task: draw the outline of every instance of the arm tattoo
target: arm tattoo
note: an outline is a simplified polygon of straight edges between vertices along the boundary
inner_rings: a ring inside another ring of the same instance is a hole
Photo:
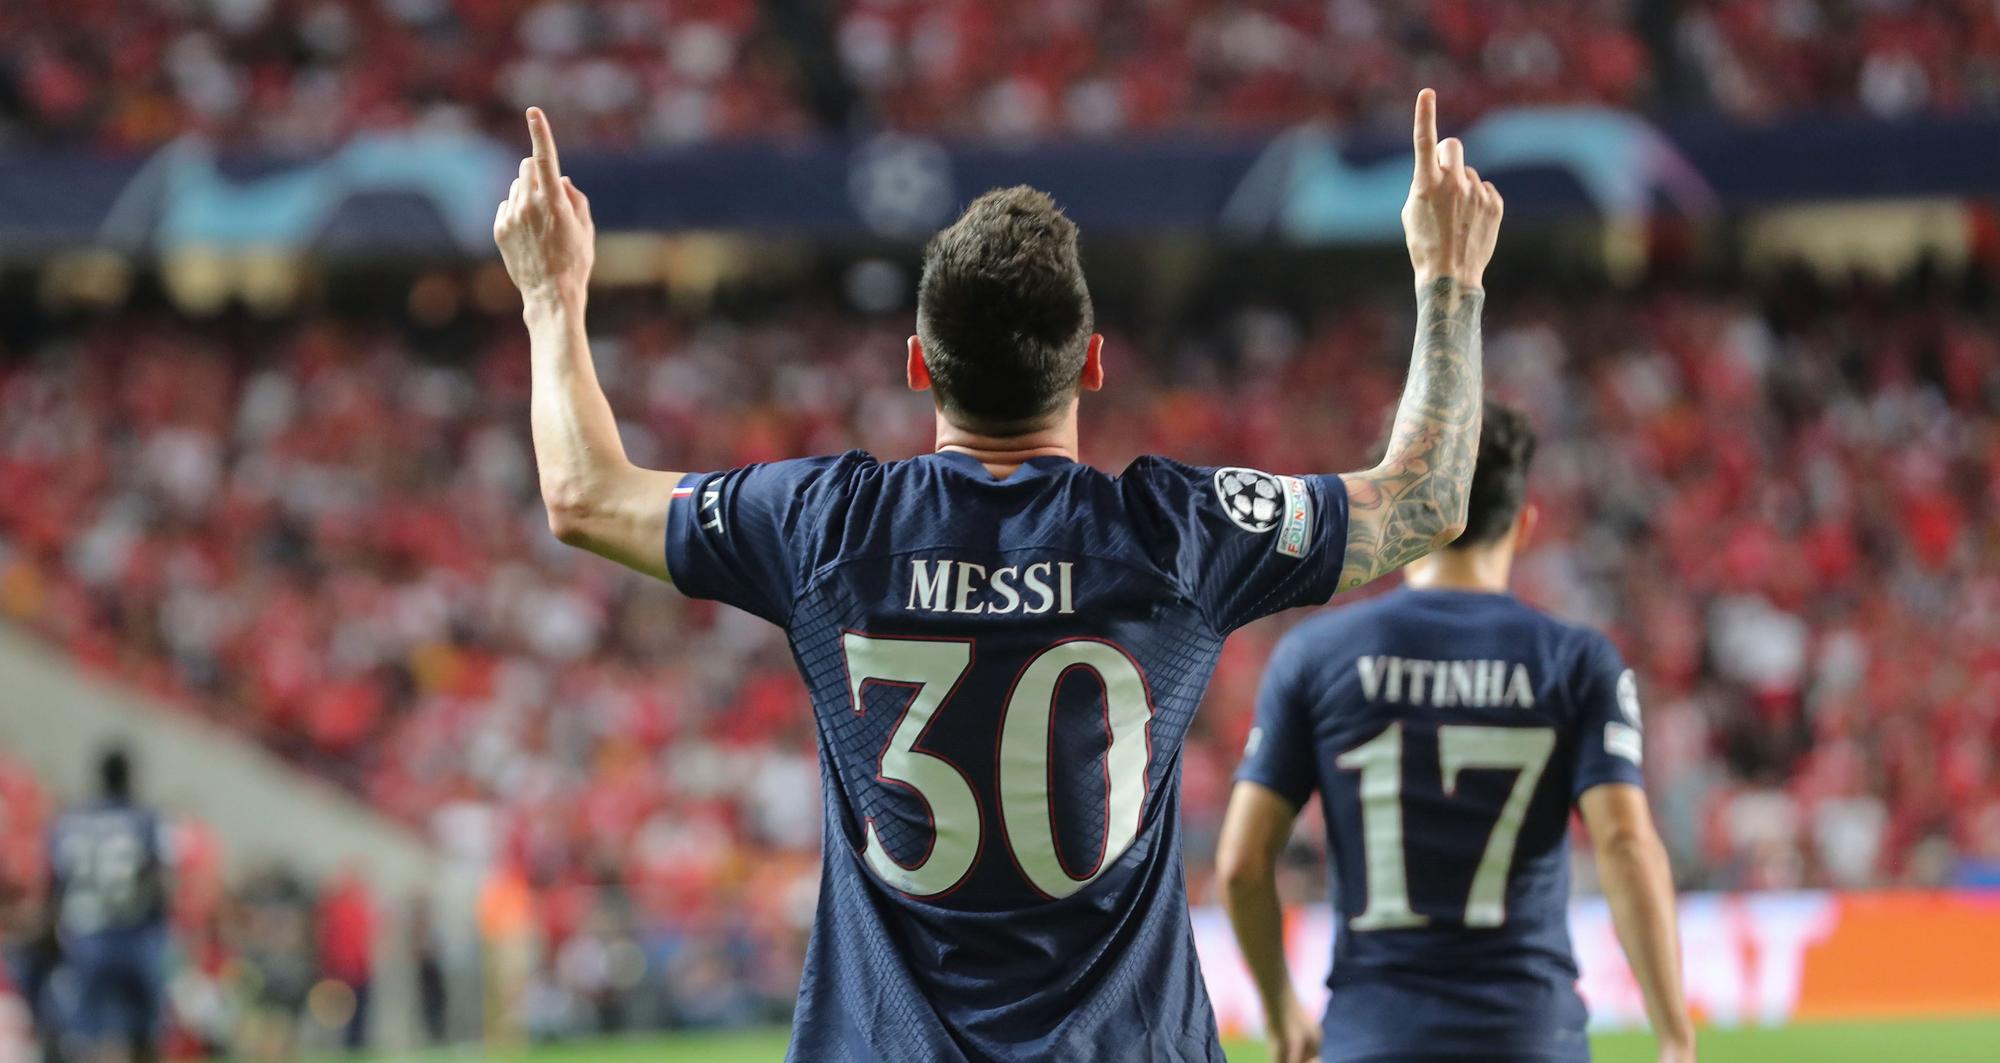
[[[1345,476],[1350,502],[1348,543],[1338,587],[1343,590],[1357,587],[1443,546],[1450,531],[1463,525],[1478,449],[1482,404],[1480,315],[1485,293],[1442,277],[1420,289],[1417,334],[1407,386],[1400,401],[1385,458],[1374,470]]]

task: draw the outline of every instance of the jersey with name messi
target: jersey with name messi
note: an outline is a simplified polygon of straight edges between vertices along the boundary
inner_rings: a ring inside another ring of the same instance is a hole
[[[1600,783],[1641,783],[1640,713],[1634,678],[1608,640],[1596,631],[1561,623],[1505,594],[1404,589],[1314,618],[1289,632],[1272,654],[1240,778],[1266,786],[1297,806],[1317,791],[1323,799],[1338,921],[1323,1053],[1325,1061],[1443,1059],[1586,1060],[1585,1009],[1574,988],[1577,972],[1568,935],[1567,825],[1574,799]]]
[[[1220,1063],[1223,1058],[1193,948],[1180,851],[1180,747],[1228,632],[1257,617],[1332,595],[1346,536],[1346,492],[1337,477],[1289,477],[1140,458],[1118,477],[1060,458],[1035,458],[1000,480],[969,456],[947,452],[887,464],[853,453],[686,477],[670,510],[666,557],[671,578],[688,594],[736,605],[785,628],[814,706],[823,779],[823,876],[788,1058],[816,1063],[1070,1060]]]

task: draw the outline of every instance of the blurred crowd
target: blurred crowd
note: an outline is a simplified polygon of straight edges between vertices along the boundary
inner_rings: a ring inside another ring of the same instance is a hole
[[[500,129],[511,135],[523,104],[548,106],[571,142],[627,146],[887,129],[1000,138],[1263,130],[1308,119],[1400,127],[1409,84],[1434,84],[1455,113],[1513,104],[1592,103],[1756,121],[1799,112],[1883,116],[2000,111],[2000,10],[1987,0],[1238,0],[840,0],[829,5],[787,0],[28,0],[0,8],[0,136],[95,148],[143,149],[189,131],[282,153],[317,151],[360,129]]]
[[[539,503],[528,434],[526,339],[512,313],[479,313],[467,302],[448,324],[336,312],[190,322],[161,311],[104,313],[56,327],[0,358],[0,496],[27,502],[0,508],[0,615],[97,669],[248,734],[428,833],[455,861],[487,870],[478,913],[491,977],[533,1032],[624,1024],[634,978],[670,982],[674,1022],[696,1024],[784,1014],[815,897],[819,828],[812,718],[781,633],[744,614],[696,601],[554,542]],[[1951,884],[2000,875],[2000,308],[1936,280],[1893,289],[1791,278],[1720,292],[1667,285],[1581,297],[1512,292],[1491,311],[1486,349],[1491,389],[1526,408],[1545,440],[1530,485],[1542,519],[1518,570],[1518,591],[1562,616],[1606,627],[1642,677],[1650,786],[1684,886],[1718,888]],[[887,458],[928,450],[931,412],[900,380],[905,321],[848,310],[831,292],[803,292],[766,318],[688,317],[647,298],[603,294],[593,305],[597,361],[636,462],[701,470],[859,446]],[[1407,369],[1411,311],[1399,295],[1362,295],[1306,311],[1246,299],[1148,333],[1105,320],[1110,386],[1085,400],[1085,457],[1114,471],[1140,452],[1290,471],[1351,469],[1365,462]],[[1183,758],[1193,899],[1208,900],[1210,849],[1265,654],[1296,613],[1259,623],[1231,639]],[[12,825],[0,833],[7,867],[34,858]],[[0,775],[0,817],[29,807]]]
[[[315,884],[285,865],[261,866],[230,881],[224,874],[223,841],[201,820],[179,814],[170,818],[170,888],[167,917],[172,943],[166,971],[171,1018],[163,1047],[168,1058],[221,1057],[248,1060],[290,1059],[302,1048],[362,1047],[370,1018],[377,929],[377,902],[365,875],[357,867]],[[48,846],[59,803],[49,784],[26,763],[0,753],[0,1003],[16,1003],[46,1020],[65,1011],[68,992],[61,975],[62,950],[48,931]],[[430,1032],[442,1036],[442,981],[436,978],[419,981],[427,998],[420,1007]],[[64,1051],[59,1021],[43,1021],[36,1032],[51,1063],[74,1057]],[[411,932],[419,966],[437,963],[420,926]],[[15,1029],[0,1029],[0,1049],[13,1050]]]

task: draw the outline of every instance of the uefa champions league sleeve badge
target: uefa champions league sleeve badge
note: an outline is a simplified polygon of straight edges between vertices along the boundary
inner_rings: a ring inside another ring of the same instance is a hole
[[[1224,512],[1236,526],[1251,534],[1263,534],[1276,530],[1280,531],[1275,547],[1276,553],[1295,558],[1303,558],[1311,538],[1312,508],[1310,492],[1302,479],[1238,467],[1217,469],[1214,478],[1215,491]]]

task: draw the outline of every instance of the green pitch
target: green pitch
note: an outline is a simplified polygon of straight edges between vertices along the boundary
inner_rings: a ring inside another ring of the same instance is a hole
[[[1819,1024],[1767,1030],[1703,1031],[1699,1053],[1704,1063],[1876,1063],[1914,1059],[1923,1063],[1993,1063],[2000,1058],[2000,1018],[1984,1020]],[[782,1031],[744,1034],[698,1035],[541,1048],[518,1056],[486,1057],[484,1053],[442,1053],[405,1058],[397,1063],[438,1063],[477,1056],[515,1063],[774,1063],[782,1058],[786,1041]],[[1652,1042],[1642,1035],[1609,1035],[1594,1040],[1598,1063],[1651,1063]],[[1256,1043],[1235,1043],[1228,1048],[1231,1063],[1264,1063],[1266,1057]]]

